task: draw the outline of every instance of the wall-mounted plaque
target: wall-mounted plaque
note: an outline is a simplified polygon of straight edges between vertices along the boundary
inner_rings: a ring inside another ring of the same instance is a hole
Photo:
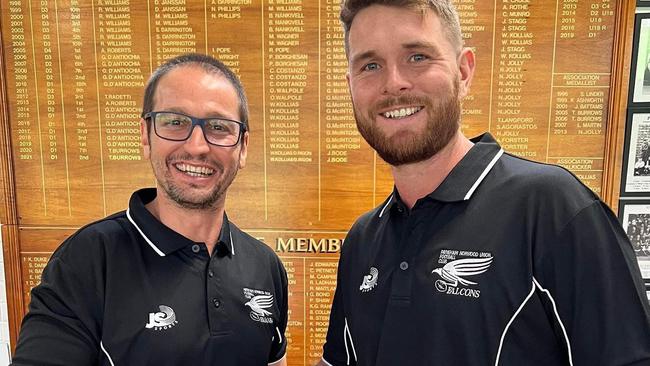
[[[286,264],[290,280],[289,364],[310,366],[319,360],[328,320],[329,303],[334,289],[337,259],[344,236],[355,218],[380,203],[392,190],[391,173],[357,133],[345,76],[347,65],[338,17],[340,0],[147,0],[68,0],[34,1],[0,0],[2,43],[7,82],[1,86],[8,98],[8,120],[11,133],[11,155],[4,157],[13,161],[19,242],[16,257],[21,259],[16,275],[23,289],[19,296],[28,302],[28,290],[36,283],[45,258],[77,227],[125,208],[133,189],[155,185],[147,162],[142,159],[139,132],[142,92],[148,76],[163,60],[184,52],[204,52],[225,61],[241,79],[249,96],[251,132],[247,166],[236,179],[228,197],[228,215],[235,223],[273,248]],[[617,9],[622,0],[556,0],[494,1],[456,0],[465,42],[476,51],[477,69],[471,93],[463,103],[462,132],[471,137],[490,130],[507,151],[532,160],[562,165],[572,171],[595,192],[602,193],[606,133],[609,109]]]

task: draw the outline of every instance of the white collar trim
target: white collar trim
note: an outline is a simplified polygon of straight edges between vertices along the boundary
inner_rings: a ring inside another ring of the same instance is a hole
[[[465,197],[464,196],[464,200],[469,200],[474,192],[490,171],[502,155],[503,155],[504,151],[503,149],[499,149],[501,150],[496,154],[492,160],[486,167],[482,173],[467,193]]]
[[[383,216],[384,212],[389,205],[392,201],[394,195],[392,193],[388,201],[384,206],[380,213],[379,217],[381,218]]]
[[[126,214],[127,217],[144,239],[147,243],[159,256],[164,257],[165,253],[162,252],[144,233],[135,222],[132,218],[130,214],[130,209],[127,209]]]
[[[235,255],[234,244],[234,242],[232,238],[232,232],[230,229],[229,233],[231,248],[231,252],[233,256]]]

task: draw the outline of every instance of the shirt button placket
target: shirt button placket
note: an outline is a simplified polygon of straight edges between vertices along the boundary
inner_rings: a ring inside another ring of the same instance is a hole
[[[413,271],[408,271],[410,266],[408,258],[410,258],[409,254],[412,250],[414,233],[416,226],[416,218],[413,211],[410,214],[402,207],[398,205],[405,221],[402,222],[403,228],[400,244],[403,250],[402,256],[397,265],[400,269],[394,273],[391,285],[391,296],[390,301],[391,305],[406,306],[410,304]]]
[[[208,259],[204,274],[206,288],[205,291],[205,301],[208,318],[208,324],[211,336],[221,334],[230,330],[230,322],[228,309],[233,310],[232,306],[228,305],[229,297],[226,291],[223,290],[223,265],[226,265],[220,262],[221,258],[217,255],[213,255]],[[202,253],[208,258],[205,249]]]

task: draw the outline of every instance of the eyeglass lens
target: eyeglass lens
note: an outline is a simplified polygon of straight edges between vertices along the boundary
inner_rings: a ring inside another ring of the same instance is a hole
[[[191,135],[192,129],[192,121],[191,117],[180,114],[165,112],[155,113],[155,126],[156,132],[160,137],[171,140],[180,141],[186,140]],[[233,146],[237,144],[240,136],[240,124],[234,121],[215,118],[203,119],[203,131],[207,141],[215,145],[228,146]]]

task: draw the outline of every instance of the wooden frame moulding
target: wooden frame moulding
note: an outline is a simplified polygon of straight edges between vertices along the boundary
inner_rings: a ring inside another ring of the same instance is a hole
[[[24,307],[22,293],[22,282],[19,238],[18,217],[16,205],[16,197],[10,126],[8,110],[7,85],[7,73],[4,48],[0,46],[0,219],[2,239],[2,245],[8,314],[9,331],[12,353],[16,344],[20,319],[22,319]],[[2,34],[0,31],[0,45],[4,44],[2,40]],[[0,30],[2,27],[2,21],[0,17]]]
[[[612,65],[611,88],[608,110],[609,110],[607,122],[604,157],[604,165],[601,198],[611,207],[614,212],[618,212],[618,202],[620,194],[624,148],[625,127],[628,98],[629,81],[632,53],[632,39],[636,6],[634,2],[619,0],[617,4]]]
[[[611,207],[614,212],[618,212],[618,202],[620,191],[624,144],[626,114],[628,96],[630,68],[632,53],[632,40],[635,11],[635,1],[617,0],[617,6],[612,61],[611,87],[606,130],[601,198]],[[7,296],[8,316],[12,348],[15,346],[24,307],[22,295],[22,282],[20,253],[18,216],[16,208],[16,191],[13,172],[13,164],[7,93],[7,75],[4,50],[0,46],[0,223],[2,223],[2,237]],[[0,45],[3,38],[0,32]]]

